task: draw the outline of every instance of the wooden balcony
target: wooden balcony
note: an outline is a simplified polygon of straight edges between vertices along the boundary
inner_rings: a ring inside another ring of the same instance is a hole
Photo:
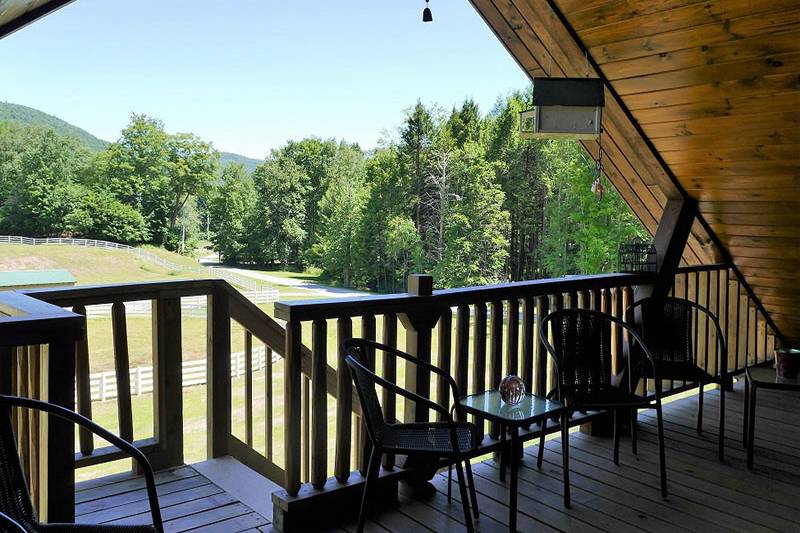
[[[547,442],[543,469],[536,469],[536,445],[526,447],[520,479],[518,526],[520,531],[794,531],[800,514],[800,490],[796,484],[800,471],[800,423],[784,424],[794,416],[799,395],[763,395],[754,471],[747,471],[741,440],[742,401],[741,384],[737,384],[727,407],[729,426],[725,464],[716,459],[716,391],[706,395],[708,430],[699,436],[695,430],[696,396],[683,397],[664,405],[670,497],[662,501],[658,488],[658,460],[654,417],[640,414],[639,454],[633,457],[623,438],[620,465],[612,463],[610,441],[574,431],[570,438],[573,506],[564,510],[561,497],[561,450],[558,438]],[[166,531],[273,531],[271,508],[267,504],[268,491],[275,485],[230,459],[214,467],[214,462],[165,470],[157,475]],[[434,496],[417,499],[402,484],[397,501],[375,508],[368,531],[463,531],[463,516],[457,497],[449,505],[446,498],[446,473],[441,473],[432,480],[438,491]],[[79,521],[93,523],[143,523],[149,520],[142,480],[129,473],[77,484],[76,515]],[[490,458],[474,466],[481,516],[476,523],[477,531],[504,531],[508,520],[508,487],[499,480],[498,464]],[[354,531],[354,521],[330,521],[330,530]]]
[[[39,290],[14,297],[34,302],[36,310],[80,318],[91,305],[112,305],[112,338],[117,380],[117,415],[120,435],[132,441],[133,423],[125,302],[152,301],[153,377],[153,437],[133,442],[161,473],[164,512],[174,530],[219,524],[294,531],[337,526],[355,514],[363,485],[366,437],[348,373],[340,373],[336,345],[353,334],[401,347],[452,373],[464,394],[493,388],[503,374],[518,373],[537,394],[553,390],[553,372],[538,334],[540,321],[551,310],[575,307],[597,309],[623,319],[637,287],[652,283],[651,274],[604,274],[425,292],[424,279],[411,284],[411,293],[331,300],[277,303],[275,320],[221,280],[182,281]],[[670,501],[659,502],[652,466],[652,418],[640,415],[645,434],[640,457],[624,459],[619,469],[608,462],[608,440],[575,433],[575,509],[561,509],[558,441],[550,441],[544,470],[526,469],[522,477],[522,528],[530,528],[537,520],[557,529],[581,524],[615,530],[616,521],[657,530],[689,507],[700,522],[734,502],[753,499],[744,519],[764,525],[763,509],[791,507],[782,497],[775,501],[761,489],[764,475],[782,483],[798,473],[793,425],[777,431],[765,426],[754,475],[743,470],[739,429],[741,402],[736,394],[729,405],[728,458],[724,465],[716,464],[713,395],[706,401],[706,434],[693,434],[694,400],[681,399],[667,407],[668,466],[670,470]],[[707,307],[722,319],[722,339],[703,315],[696,316],[693,331],[698,362],[713,373],[722,340],[729,347],[727,367],[738,374],[748,365],[769,361],[776,336],[731,269],[719,264],[679,269],[670,292]],[[74,485],[73,468],[63,466],[68,444],[62,447],[61,463],[41,460],[37,442],[72,443],[72,428],[62,425],[52,427],[48,439],[36,441],[42,428],[20,433],[33,438],[23,448],[26,474],[40,483],[33,487],[40,510],[51,520],[84,519],[102,521],[145,519],[141,491],[126,475]],[[180,297],[207,297],[206,414],[207,463],[185,468]],[[48,374],[45,353],[32,345],[16,348],[6,364],[17,365],[16,393],[35,396],[43,390],[55,391],[60,403],[91,417],[90,348],[85,338],[75,343],[75,382]],[[458,506],[449,506],[439,497],[427,501],[411,502],[401,481],[414,472],[401,468],[402,460],[386,456],[381,478],[385,496],[400,503],[375,518],[377,522],[394,530],[413,523],[458,527]],[[477,467],[484,528],[502,525],[507,518],[505,486],[497,481],[497,467],[491,459]],[[383,375],[445,406],[453,401],[437,379],[385,359],[368,361]],[[74,466],[79,469],[123,458],[114,447],[97,448],[90,436],[80,432]],[[423,421],[427,415],[387,394],[382,400],[388,418]],[[232,368],[232,331],[243,330],[244,370],[241,379]],[[482,422],[486,434],[482,445],[488,454],[498,447],[498,428]],[[692,390],[693,383],[663,382],[662,389],[675,398]],[[263,369],[254,364],[254,345],[262,342],[268,355]],[[584,429],[603,425],[603,412],[581,418]],[[613,355],[619,360],[626,338],[614,330]],[[241,380],[242,404],[232,402],[233,379]],[[775,420],[787,406],[776,400],[768,405]],[[632,494],[635,511],[621,513]],[[172,483],[175,475],[187,475],[194,480]],[[29,386],[38,381],[47,390]],[[37,367],[42,375],[29,379]],[[198,490],[193,484],[214,485]],[[441,489],[440,475],[433,482]]]

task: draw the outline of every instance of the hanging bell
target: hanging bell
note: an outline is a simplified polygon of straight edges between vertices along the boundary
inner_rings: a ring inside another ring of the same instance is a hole
[[[428,6],[428,1],[430,0],[426,0],[426,6],[423,11],[423,15],[422,20],[424,22],[432,22],[433,20],[432,13],[429,7]]]
[[[599,175],[592,184],[591,189],[592,193],[599,199],[602,199],[604,192],[604,187],[601,181]]]

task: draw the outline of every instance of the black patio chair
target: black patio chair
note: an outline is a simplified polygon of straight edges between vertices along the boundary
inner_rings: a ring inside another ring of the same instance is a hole
[[[0,395],[0,511],[6,518],[0,520],[0,530],[12,532],[19,531],[14,524],[29,532],[122,533],[163,533],[163,525],[156,490],[153,471],[146,457],[136,448],[126,441],[113,434],[81,415],[65,408],[49,403],[22,397]],[[95,525],[40,523],[36,519],[20,462],[10,414],[10,407],[17,407],[42,411],[77,424],[93,432],[129,455],[136,461],[144,473],[152,518],[154,526],[124,525]]]
[[[704,386],[708,384],[720,384],[718,455],[721,462],[724,457],[725,401],[725,385],[731,381],[727,369],[727,350],[722,330],[718,318],[707,308],[689,300],[669,297],[663,298],[647,298],[634,302],[626,311],[628,324],[638,323],[637,330],[652,354],[660,380],[673,380],[698,383],[699,387],[698,402],[697,425],[696,431],[702,434],[703,416],[703,402]],[[719,349],[715,351],[715,371],[713,375],[700,366],[693,348],[695,337],[693,333],[693,311],[706,315],[708,321],[714,324]],[[654,379],[645,365],[642,374],[633,376],[635,383],[640,379]],[[638,356],[637,343],[633,342],[630,346],[634,358]],[[635,448],[635,432],[636,416],[632,419]],[[635,321],[637,309],[641,310],[640,320]]]
[[[481,438],[475,425],[467,422],[457,403],[459,396],[455,381],[448,373],[411,355],[392,347],[364,339],[347,339],[342,346],[360,401],[368,434],[372,447],[359,516],[358,533],[363,531],[365,523],[369,498],[368,492],[374,485],[378,476],[383,453],[428,457],[437,460],[446,459],[449,465],[455,464],[457,472],[465,522],[468,531],[474,531],[470,510],[470,498],[475,518],[479,516],[475,489],[469,458],[474,453]],[[367,350],[382,351],[410,362],[436,374],[448,382],[455,404],[450,410],[437,403],[404,389],[372,372],[363,362]],[[428,408],[441,414],[444,422],[396,423],[385,420],[376,389],[376,384],[416,403],[419,407]],[[469,482],[468,492],[462,462],[466,465],[466,476]],[[448,485],[448,500],[451,492]]]
[[[542,342],[553,359],[556,372],[556,397],[567,408],[560,420],[562,447],[564,490],[564,505],[570,508],[569,467],[569,424],[571,415],[576,412],[600,411],[609,410],[613,412],[614,432],[613,461],[618,465],[622,415],[632,409],[650,408],[656,410],[658,431],[662,498],[667,496],[667,485],[661,400],[661,394],[657,388],[653,399],[635,394],[631,386],[631,369],[627,364],[624,372],[612,373],[611,324],[616,324],[628,331],[629,335],[639,341],[645,358],[639,364],[650,365],[652,373],[656,375],[655,364],[646,347],[632,328],[620,320],[607,314],[587,309],[566,309],[553,312],[544,318],[539,334]],[[552,328],[552,343],[548,337],[548,331]]]

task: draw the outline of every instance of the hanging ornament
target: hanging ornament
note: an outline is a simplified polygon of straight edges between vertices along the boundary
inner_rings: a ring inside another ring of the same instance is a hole
[[[598,139],[598,156],[596,162],[595,175],[595,179],[592,184],[591,189],[592,193],[600,200],[602,200],[605,191],[602,181],[602,128],[599,128]]]
[[[598,199],[602,199],[604,192],[604,187],[600,177],[596,177],[591,187],[592,192]]]
[[[432,13],[428,5],[429,0],[426,0],[426,6],[423,11],[423,15],[422,20],[424,22],[432,22],[433,20]]]

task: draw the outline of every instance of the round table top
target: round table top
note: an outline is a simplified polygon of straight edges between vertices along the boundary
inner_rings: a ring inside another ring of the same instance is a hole
[[[779,378],[775,369],[770,367],[751,367],[746,370],[748,382],[759,387],[800,391],[800,377],[793,379]]]

